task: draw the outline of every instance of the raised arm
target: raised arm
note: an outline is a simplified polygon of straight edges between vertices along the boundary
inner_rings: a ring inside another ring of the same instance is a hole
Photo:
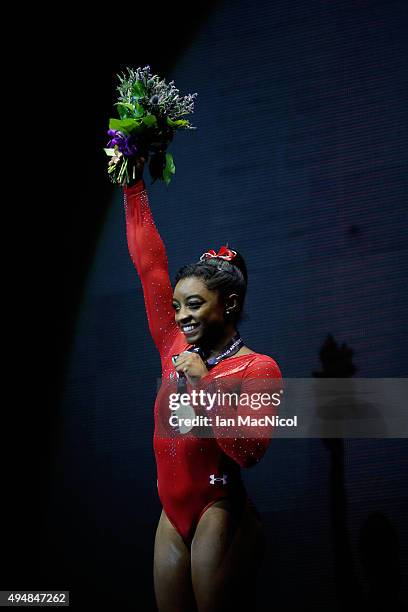
[[[174,313],[172,307],[172,297],[173,293],[168,272],[168,263],[165,247],[155,225],[149,205],[147,194],[143,180],[139,180],[131,187],[124,187],[126,222],[126,229],[129,252],[140,278],[143,290],[145,305],[150,332],[162,359],[173,342],[178,331],[174,318]]]

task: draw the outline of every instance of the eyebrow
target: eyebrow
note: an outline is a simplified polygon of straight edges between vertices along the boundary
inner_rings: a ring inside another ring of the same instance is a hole
[[[204,298],[201,296],[197,294],[194,294],[190,295],[185,298],[186,300],[192,298],[198,298],[204,301]],[[174,298],[173,297],[173,301],[179,301]]]

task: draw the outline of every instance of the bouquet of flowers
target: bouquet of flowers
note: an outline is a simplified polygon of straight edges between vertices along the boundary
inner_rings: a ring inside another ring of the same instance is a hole
[[[150,66],[135,69],[127,68],[127,74],[118,75],[120,83],[117,88],[119,95],[116,105],[120,117],[110,119],[108,135],[112,138],[104,150],[110,158],[108,170],[111,181],[124,186],[135,179],[138,161],[142,158],[147,162],[153,182],[159,178],[169,184],[175,171],[175,165],[172,155],[166,151],[178,129],[195,129],[188,120],[181,117],[193,112],[197,93],[181,96],[173,81],[167,84],[156,75],[151,75]]]

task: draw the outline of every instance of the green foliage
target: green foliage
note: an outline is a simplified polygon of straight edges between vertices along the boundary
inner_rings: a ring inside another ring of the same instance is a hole
[[[129,67],[125,73],[119,75],[118,96],[116,105],[119,118],[110,118],[109,128],[120,133],[127,138],[131,136],[131,150],[119,143],[112,148],[105,148],[105,152],[110,158],[108,170],[112,182],[123,185],[128,183],[135,173],[135,166],[138,156],[142,156],[146,159],[152,179],[162,179],[168,185],[176,171],[172,155],[166,151],[178,129],[195,129],[188,120],[179,118],[193,112],[196,93],[181,96],[173,81],[169,83],[152,74],[149,66],[135,70]]]
[[[136,118],[141,118],[145,113],[145,109],[140,105],[136,103],[134,106],[133,116]]]
[[[165,167],[163,171],[163,179],[167,185],[170,183],[172,174],[175,174],[175,166],[174,162],[173,157],[170,153],[166,153],[166,163]]]
[[[133,115],[133,105],[128,103],[122,103],[124,102],[120,103],[116,103],[119,115],[121,119],[131,118]]]
[[[183,120],[181,119],[177,120],[173,120],[169,117],[167,117],[167,124],[171,127],[176,128],[189,126],[190,124],[188,120]]]
[[[125,134],[125,135],[129,135],[137,131],[140,126],[140,121],[135,120],[130,118],[126,119],[119,119],[111,118],[109,124],[109,128],[114,130],[118,130]]]
[[[155,115],[149,114],[142,118],[143,123],[147,126],[150,127],[154,126],[155,128],[157,125],[157,119]]]
[[[132,92],[135,97],[136,98],[140,98],[144,96],[146,92],[145,88],[142,83],[141,81],[137,80],[132,86]]]

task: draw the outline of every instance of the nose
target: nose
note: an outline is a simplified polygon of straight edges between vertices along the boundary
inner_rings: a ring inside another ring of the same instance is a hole
[[[191,318],[191,315],[188,310],[183,307],[181,307],[175,315],[175,320],[177,324],[187,323]]]

